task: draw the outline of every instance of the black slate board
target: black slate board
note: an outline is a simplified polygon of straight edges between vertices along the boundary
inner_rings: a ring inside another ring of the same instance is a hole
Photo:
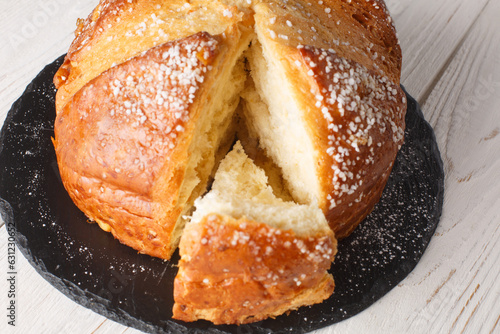
[[[62,61],[62,56],[47,67],[35,78],[9,112],[0,135],[0,211],[6,224],[15,225],[18,248],[42,276],[71,299],[115,321],[148,332],[163,333],[303,333],[333,324],[357,314],[379,299],[406,277],[417,264],[429,242],[438,224],[443,204],[444,176],[442,163],[432,128],[426,122],[416,101],[407,94],[408,102],[406,141],[399,154],[382,198],[374,210],[352,235],[339,243],[339,251],[331,270],[337,284],[332,297],[321,304],[302,308],[287,315],[244,326],[216,326],[204,321],[188,324],[171,319],[173,280],[176,274],[177,252],[171,261],[164,261],[137,253],[132,249],[122,245],[94,224],[87,224],[87,218],[74,205],[64,189],[60,180],[51,139],[55,115],[54,104],[55,89],[52,83],[52,77]]]

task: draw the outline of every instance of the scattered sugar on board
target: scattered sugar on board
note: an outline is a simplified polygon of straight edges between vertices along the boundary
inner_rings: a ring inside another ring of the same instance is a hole
[[[424,145],[403,145],[401,155],[406,158],[397,161],[381,200],[376,206],[374,210],[367,218],[353,233],[346,242],[339,243],[339,251],[332,272],[349,277],[346,282],[349,288],[338,293],[347,296],[355,294],[357,289],[364,291],[373,283],[360,278],[367,277],[380,277],[388,276],[388,281],[394,273],[394,268],[401,268],[417,263],[424,249],[421,245],[426,243],[431,236],[435,225],[429,224],[429,220],[435,215],[436,203],[435,195],[426,182],[407,183],[408,178],[417,170],[426,177],[432,177],[430,172],[421,170],[431,149]],[[344,251],[342,247],[348,247],[350,251]]]

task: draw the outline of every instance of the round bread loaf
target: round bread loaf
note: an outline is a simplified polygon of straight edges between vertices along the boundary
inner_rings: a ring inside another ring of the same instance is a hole
[[[124,243],[143,253],[168,259],[177,246],[187,218],[192,214],[194,201],[206,192],[212,175],[238,133],[247,151],[259,152],[273,167],[268,173],[276,176],[286,197],[320,209],[338,238],[347,236],[372,209],[380,197],[403,139],[406,102],[400,86],[401,53],[391,19],[382,0],[273,1],[257,0],[164,1],[158,0],[102,0],[88,18],[79,22],[75,40],[54,79],[57,88],[54,144],[63,183],[74,202],[87,216]]]

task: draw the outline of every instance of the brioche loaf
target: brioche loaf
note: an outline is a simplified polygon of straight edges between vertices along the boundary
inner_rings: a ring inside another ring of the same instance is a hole
[[[55,134],[54,143],[63,182],[73,200],[87,216],[124,243],[143,253],[168,259],[177,246],[184,224],[184,217],[190,214],[194,200],[205,192],[218,161],[223,157],[237,132],[249,135],[241,141],[250,143],[276,167],[286,193],[298,203],[318,205],[339,239],[347,236],[371,210],[380,197],[403,139],[405,107],[405,97],[399,86],[401,53],[392,23],[383,1],[369,0],[307,2],[303,1],[150,1],[102,0],[88,18],[79,22],[75,40],[54,79],[57,88]],[[233,117],[238,107],[245,122],[235,122]],[[238,124],[246,124],[245,132],[237,130]]]
[[[275,196],[264,171],[255,165],[238,142],[221,163],[211,190],[202,198],[195,201],[195,209],[190,222],[186,225],[179,247],[181,257],[178,273],[174,282],[174,318],[186,321],[202,319],[209,320],[216,324],[234,323],[238,324],[256,321],[276,316],[304,305],[318,303],[329,297],[335,288],[332,275],[327,272],[336,252],[336,240],[322,212],[317,206],[297,204],[283,201]]]
[[[404,136],[406,101],[400,86],[401,52],[390,16],[382,0],[328,0],[322,1],[218,0],[190,1],[132,0],[102,0],[86,20],[79,21],[75,39],[54,79],[57,90],[54,146],[63,183],[74,203],[104,230],[112,233],[119,241],[149,255],[169,260],[182,235],[180,272],[175,282],[175,317],[188,321],[207,319],[217,323],[244,323],[277,315],[300,306],[320,302],[333,292],[333,280],[326,272],[335,253],[335,238],[346,238],[367,215],[380,198]],[[219,164],[237,137],[241,142],[217,171]],[[213,189],[194,205],[195,201],[206,193],[216,173]],[[275,272],[281,262],[287,265],[289,271]],[[222,301],[217,295],[232,295]],[[326,250],[320,255],[314,249]],[[230,239],[241,234],[243,239]]]
[[[57,90],[54,145],[63,184],[76,205],[104,230],[112,233],[119,241],[143,253],[169,260],[181,240],[179,271],[174,283],[174,318],[186,321],[205,319],[217,324],[240,324],[274,317],[299,307],[321,302],[332,294],[335,284],[328,270],[336,252],[336,238],[347,237],[373,208],[382,193],[403,138],[406,101],[400,86],[401,52],[390,17],[382,0],[327,0],[323,1],[217,0],[191,1],[131,0],[102,0],[86,20],[79,20],[75,39],[54,79]],[[236,138],[240,140],[227,155]]]

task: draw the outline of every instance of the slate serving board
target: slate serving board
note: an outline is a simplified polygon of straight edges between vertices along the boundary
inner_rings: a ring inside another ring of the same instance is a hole
[[[94,224],[87,223],[87,218],[74,205],[62,185],[51,140],[55,115],[54,103],[55,89],[52,83],[53,75],[62,62],[61,57],[42,70],[12,107],[5,121],[0,137],[0,212],[5,222],[15,225],[18,248],[38,272],[57,289],[80,304],[117,322],[151,333],[303,333],[330,325],[353,316],[367,308],[393,288],[411,272],[422,256],[438,224],[442,209],[444,186],[443,166],[432,128],[425,120],[416,101],[407,94],[408,102],[406,140],[399,154],[382,198],[373,211],[348,238],[340,241],[338,254],[331,270],[336,282],[336,289],[331,298],[321,304],[303,308],[280,317],[242,326],[215,326],[205,320],[189,324],[171,319],[173,300],[173,280],[177,272],[178,253],[169,262],[138,254],[132,249],[121,244]]]

